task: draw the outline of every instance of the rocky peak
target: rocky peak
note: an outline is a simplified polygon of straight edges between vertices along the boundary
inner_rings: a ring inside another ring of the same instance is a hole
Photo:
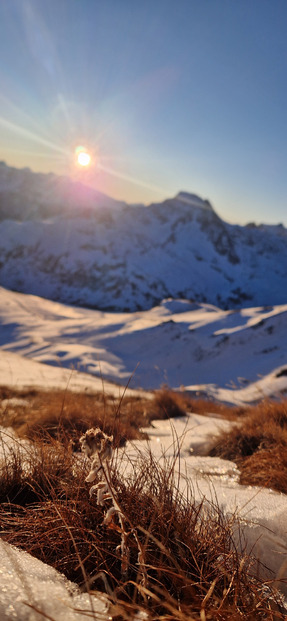
[[[208,200],[204,200],[202,199],[198,196],[194,194],[189,193],[185,191],[181,191],[176,195],[175,200],[176,200],[188,205],[210,211],[214,211],[211,205]]]

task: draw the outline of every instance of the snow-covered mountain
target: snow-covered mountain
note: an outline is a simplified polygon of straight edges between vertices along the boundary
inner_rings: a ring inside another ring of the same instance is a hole
[[[208,201],[186,192],[180,192],[176,197],[148,206],[132,206],[117,202],[90,188],[74,183],[67,178],[33,173],[27,169],[17,170],[0,164],[0,282],[4,287],[65,302],[107,310],[132,311],[151,308],[165,298],[181,298],[214,304],[224,309],[287,303],[287,230],[282,226],[231,225],[221,220]]]

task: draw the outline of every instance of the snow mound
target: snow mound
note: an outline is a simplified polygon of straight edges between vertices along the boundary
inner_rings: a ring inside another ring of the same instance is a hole
[[[92,596],[80,593],[79,589],[53,568],[24,552],[0,540],[0,573],[1,577],[0,598],[0,615],[1,621],[15,620],[22,621],[40,621],[44,618],[54,619],[58,621],[83,621],[91,617],[91,613],[96,613],[94,618],[107,618],[107,599],[105,602],[104,596]]]

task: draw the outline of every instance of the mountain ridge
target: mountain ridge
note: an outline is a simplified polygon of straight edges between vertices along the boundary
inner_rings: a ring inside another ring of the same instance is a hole
[[[117,202],[99,193],[89,194],[87,205],[79,204],[75,194],[71,203],[64,201],[62,189],[58,195],[54,186],[50,195],[53,199],[50,206],[41,200],[41,187],[46,192],[48,181],[55,178],[42,175],[35,180],[31,171],[21,171],[22,181],[17,191],[10,182],[10,191],[1,181],[2,164],[0,168],[0,214],[2,213],[0,244],[0,285],[25,293],[31,293],[63,302],[113,311],[143,310],[150,308],[166,298],[183,298],[213,304],[225,309],[286,303],[287,247],[287,230],[281,225],[252,225],[243,226],[228,224],[221,219],[208,201],[185,191],[179,192],[175,197],[147,206],[135,206]],[[2,196],[11,216],[3,218]],[[15,169],[6,168],[6,174],[12,179]],[[76,186],[72,184],[70,188],[71,196]],[[23,198],[23,186],[27,190]]]
[[[60,176],[53,173],[35,173],[29,168],[20,169],[8,166],[3,160],[0,164],[0,220],[7,218],[23,220],[30,219],[41,219],[57,215],[71,214],[80,208],[89,210],[93,208],[120,207],[126,203],[115,200],[96,189],[78,180],[74,180],[67,176]]]

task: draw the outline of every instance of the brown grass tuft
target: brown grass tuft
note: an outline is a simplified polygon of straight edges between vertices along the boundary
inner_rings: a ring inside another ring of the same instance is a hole
[[[191,397],[187,392],[181,391],[175,391],[165,386],[155,392],[153,406],[157,409],[156,417],[160,419],[163,418],[170,418],[183,416],[187,413],[185,412],[202,414],[203,415],[216,414],[220,417],[230,420],[235,420],[239,417],[245,414],[248,408],[241,406],[231,406],[209,399],[198,397]]]
[[[238,425],[217,437],[209,452],[211,456],[215,455],[234,461],[239,467],[241,471],[240,481],[242,484],[257,485],[268,487],[287,494],[287,399],[277,402],[265,400],[259,404],[248,409]]]
[[[159,419],[172,418],[184,416],[186,415],[187,405],[187,401],[180,394],[166,388],[163,388],[155,392],[153,403],[153,407],[155,411],[155,416]]]
[[[79,394],[66,390],[43,391],[38,390],[31,393],[22,392],[10,394],[7,402],[0,418],[0,424],[7,427],[12,426],[20,437],[25,437],[30,439],[41,438],[46,440],[57,439],[64,443],[75,440],[76,446],[78,437],[90,427],[99,426],[109,434],[114,434],[115,446],[121,446],[128,440],[143,437],[143,434],[138,430],[149,423],[145,415],[147,399],[136,397],[124,397],[122,401],[111,395],[104,395],[100,392],[93,394],[79,393]],[[14,403],[12,399],[16,396],[23,398],[27,401],[27,405]],[[119,418],[119,405],[121,409],[121,415]]]

